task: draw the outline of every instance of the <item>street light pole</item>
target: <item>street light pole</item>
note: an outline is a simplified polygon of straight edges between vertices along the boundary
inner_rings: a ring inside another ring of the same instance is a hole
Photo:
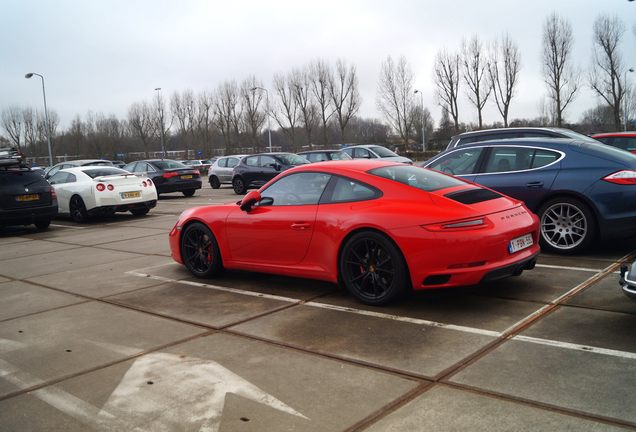
[[[419,94],[420,96],[421,107],[422,127],[422,151],[424,152],[426,151],[425,134],[425,129],[424,112],[424,108],[423,93],[416,89],[413,94]]]
[[[157,107],[159,111],[160,119],[160,125],[161,131],[160,133],[161,139],[162,159],[166,158],[165,157],[164,130],[163,113],[163,107],[160,107],[160,104],[162,104],[161,95],[161,88],[159,87],[154,89],[157,91]],[[186,160],[188,156],[189,155],[186,155]]]
[[[49,166],[53,166],[53,161],[51,141],[50,132],[50,125],[47,106],[46,99],[44,80],[43,75],[36,73],[27,73],[24,78],[30,79],[34,75],[35,75],[41,78],[43,95],[45,116],[46,126],[46,130],[48,146],[49,160]]]
[[[269,101],[269,94],[268,90],[262,87],[254,87],[250,90],[253,92],[257,90],[260,90],[265,91],[266,95],[267,114],[268,124],[268,134],[269,148],[269,152],[272,152],[271,130],[271,113]]]
[[[634,68],[630,68],[625,70],[624,75],[624,85],[625,89],[624,96],[624,131],[627,131],[628,127],[628,103],[627,98],[628,94],[627,91],[628,87],[627,82],[627,72],[634,72]]]

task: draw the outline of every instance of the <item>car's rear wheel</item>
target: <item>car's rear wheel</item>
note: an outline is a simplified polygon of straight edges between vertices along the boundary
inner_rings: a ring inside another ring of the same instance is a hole
[[[561,254],[573,254],[581,252],[589,246],[594,238],[596,230],[596,223],[594,215],[587,205],[574,198],[563,197],[553,199],[547,202],[539,209],[540,225],[540,244],[544,250]]]
[[[182,191],[183,195],[187,197],[190,197],[194,195],[195,193],[195,189],[188,189],[190,190],[186,190]]]
[[[186,267],[195,276],[202,278],[213,276],[219,273],[222,269],[222,262],[219,248],[215,238],[210,229],[205,225],[201,223],[192,223],[184,229],[181,239],[181,253],[182,259]]]
[[[147,214],[148,213],[150,209],[148,208],[141,208],[137,209],[133,209],[129,211],[135,216],[142,216]]]
[[[35,225],[37,229],[42,230],[46,229],[50,226],[51,220],[50,218],[46,219],[40,219],[35,221],[34,224]]]
[[[240,177],[235,177],[232,182],[233,188],[235,193],[241,195],[245,194],[247,190],[246,184],[245,184],[244,180]]]
[[[88,213],[86,209],[85,205],[81,197],[76,195],[71,198],[69,206],[70,216],[73,221],[79,223],[85,223],[88,219]]]
[[[408,275],[407,268],[400,250],[392,241],[382,234],[371,231],[364,231],[355,234],[348,239],[341,252],[339,261],[340,279],[348,291],[363,303],[371,305],[381,305],[386,304],[403,294],[408,289]]]
[[[210,186],[214,189],[219,189],[221,185],[221,184],[219,180],[216,176],[211,176],[209,179]]]

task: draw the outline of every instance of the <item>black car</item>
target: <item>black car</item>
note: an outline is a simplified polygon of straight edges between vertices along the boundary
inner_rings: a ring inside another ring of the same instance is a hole
[[[297,153],[312,162],[317,162],[335,160],[348,160],[353,159],[346,152],[339,150],[314,150],[301,152]]]
[[[154,160],[143,160],[129,163],[123,167],[123,169],[136,174],[142,174],[150,178],[155,184],[158,194],[176,192],[182,192],[184,196],[188,197],[194,195],[195,191],[202,187],[202,183],[199,170],[193,168],[176,161],[167,159],[158,159]]]
[[[296,166],[310,163],[305,157],[291,153],[265,153],[243,157],[233,171],[232,185],[236,194],[245,194],[248,188],[257,188],[263,185],[281,172]]]
[[[520,138],[563,138],[576,139],[582,141],[598,143],[595,139],[568,129],[561,128],[527,127],[513,127],[509,128],[490,129],[466,132],[452,137],[447,146],[446,150],[465,145],[478,142],[503,139]]]
[[[9,149],[0,149],[0,226],[34,224],[39,229],[45,229],[50,225],[51,219],[58,213],[58,206],[55,191],[45,179],[37,172],[32,170],[23,164],[21,156],[14,148]]]

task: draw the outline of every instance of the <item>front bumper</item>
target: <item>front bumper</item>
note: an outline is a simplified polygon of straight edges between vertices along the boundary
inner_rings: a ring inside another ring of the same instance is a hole
[[[636,300],[636,262],[631,265],[631,267],[625,264],[622,265],[620,271],[620,278],[619,283],[621,287],[624,294],[629,297]]]

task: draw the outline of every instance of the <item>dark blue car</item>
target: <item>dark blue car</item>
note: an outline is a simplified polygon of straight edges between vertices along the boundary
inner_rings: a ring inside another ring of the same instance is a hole
[[[423,166],[460,177],[485,186],[525,202],[528,207],[539,216],[541,224],[541,246],[546,250],[559,253],[576,253],[586,248],[596,238],[604,239],[636,235],[636,155],[606,145],[569,139],[543,139],[530,138],[482,142],[445,151],[428,161]]]

